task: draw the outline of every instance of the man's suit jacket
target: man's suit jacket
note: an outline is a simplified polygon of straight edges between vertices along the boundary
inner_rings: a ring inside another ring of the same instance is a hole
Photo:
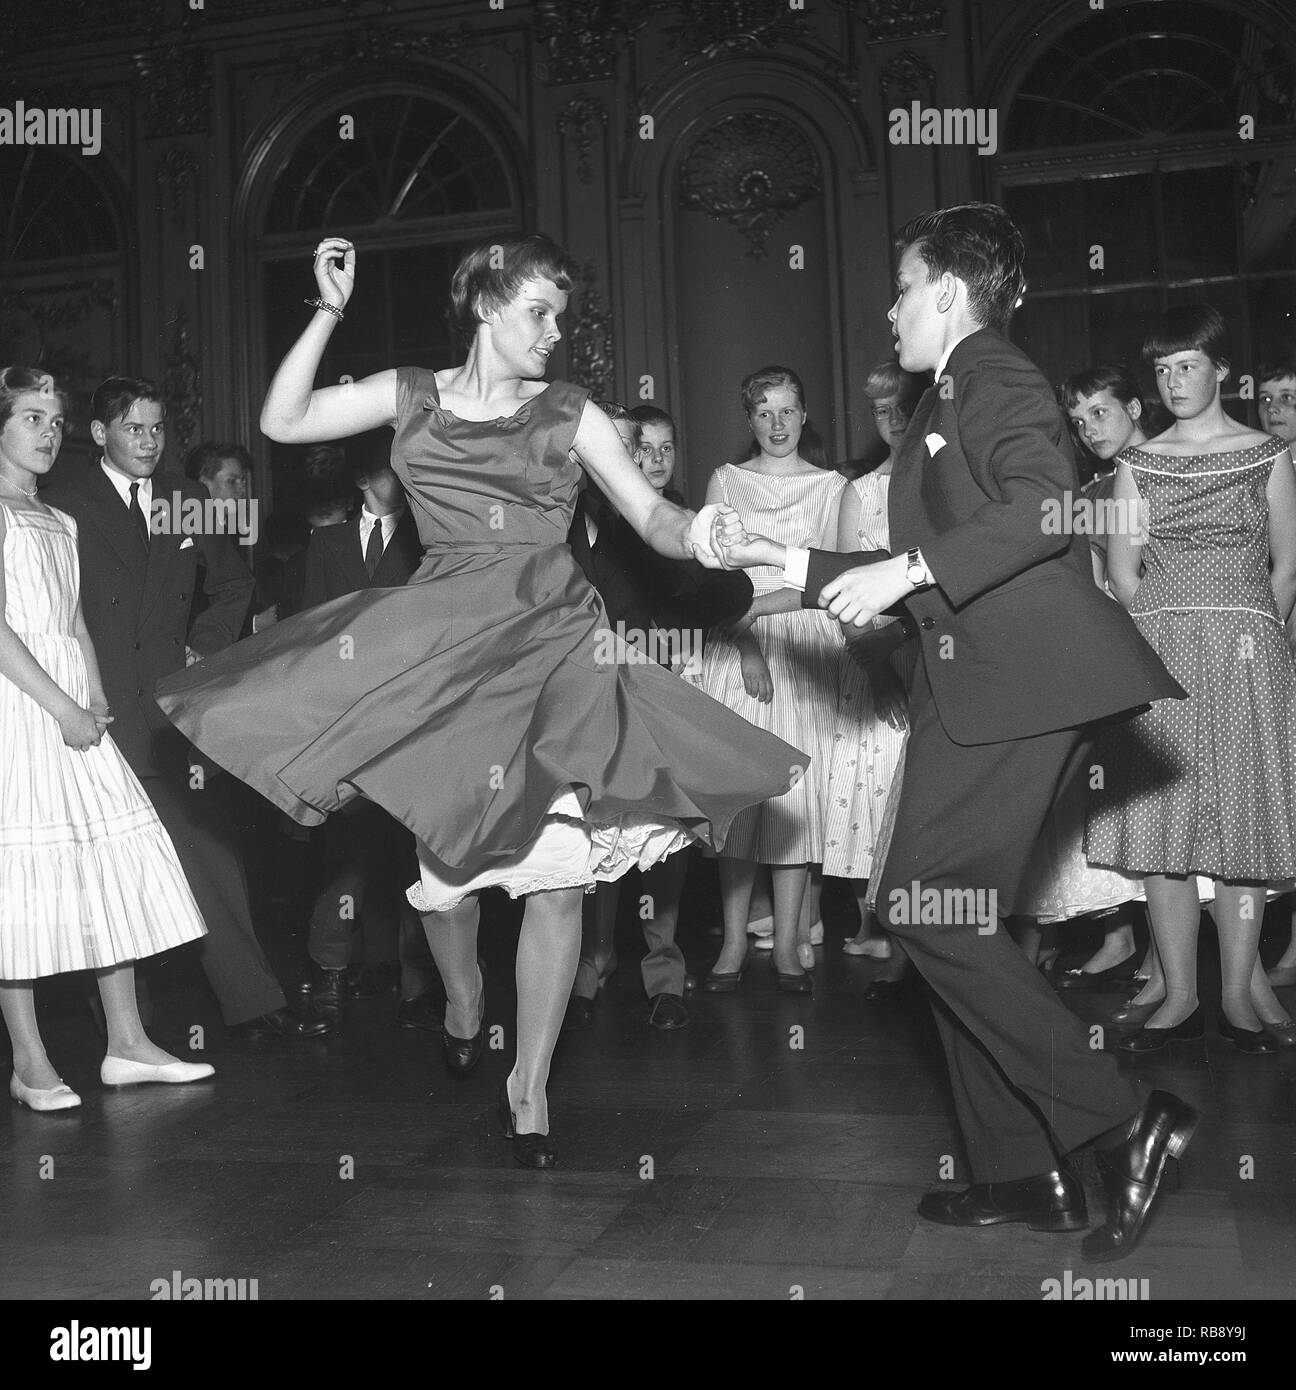
[[[154,532],[146,549],[123,502],[97,462],[78,477],[58,481],[41,495],[43,501],[71,515],[78,525],[82,612],[94,646],[112,715],[111,736],[139,777],[155,776],[184,767],[187,744],[155,702],[154,687],[165,676],[186,666],[186,645],[206,657],[236,640],[252,597],[253,580],[229,536]],[[158,472],[152,480],[154,502],[171,500],[173,493],[204,502],[207,489],[180,476]],[[190,612],[199,584],[210,604],[190,625]]]
[[[653,551],[624,519],[604,507],[598,514],[598,537],[591,548],[584,516],[590,494],[583,491],[578,499],[567,541],[577,564],[603,600],[609,624],[624,623],[627,629],[647,630],[653,624],[663,628],[708,630],[714,626],[735,620],[750,607],[754,591],[749,577],[742,571],[709,570],[695,560],[675,560]]]
[[[904,600],[918,626],[927,674],[941,722],[952,741],[967,745],[1006,741],[1082,725],[1182,693],[1123,608],[1095,587],[1086,537],[1051,533],[1044,504],[1080,490],[1069,431],[1047,381],[1024,354],[999,334],[984,328],[957,343],[941,377],[919,402],[902,441],[890,488],[889,529],[893,554],[919,546],[937,583]],[[881,551],[846,555],[812,551],[804,602],[813,607],[824,584],[846,569],[881,557]]]
[[[348,521],[317,528],[312,532],[305,556],[305,576],[301,604],[304,609],[369,588],[402,587],[422,563],[424,553],[413,517],[407,508],[402,513],[372,577],[367,572],[360,540],[360,515]]]

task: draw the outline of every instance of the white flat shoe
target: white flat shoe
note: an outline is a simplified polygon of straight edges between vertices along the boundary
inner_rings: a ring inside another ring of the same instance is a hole
[[[214,1067],[209,1064],[186,1063],[178,1061],[159,1065],[145,1064],[108,1055],[102,1061],[100,1074],[103,1085],[116,1086],[149,1083],[184,1084],[214,1076]]]
[[[799,942],[797,948],[798,961],[804,970],[809,971],[815,967],[816,958],[813,946],[806,942]]]
[[[772,951],[774,946],[773,935],[760,935],[755,937],[751,944],[754,950],[768,952]]]
[[[774,920],[772,915],[748,921],[747,934],[761,938],[772,937],[774,929]]]
[[[809,941],[812,946],[818,946],[823,944],[824,940],[824,929],[822,919],[812,924],[810,928]]]
[[[46,1089],[38,1089],[25,1086],[14,1072],[9,1083],[9,1094],[12,1099],[36,1111],[48,1112],[72,1109],[82,1105],[81,1097],[65,1084],[61,1082],[57,1087]]]
[[[868,957],[880,960],[889,960],[892,956],[891,942],[885,938],[870,938],[861,941],[855,938],[848,939],[843,945],[843,950],[847,955]]]

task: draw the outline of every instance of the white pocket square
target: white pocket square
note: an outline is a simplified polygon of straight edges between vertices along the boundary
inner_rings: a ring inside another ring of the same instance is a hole
[[[183,539],[179,548],[181,550],[192,547],[194,543],[192,536]]]
[[[925,442],[930,454],[934,457],[939,450],[945,446],[946,442],[942,436],[938,433],[932,433],[926,436]]]

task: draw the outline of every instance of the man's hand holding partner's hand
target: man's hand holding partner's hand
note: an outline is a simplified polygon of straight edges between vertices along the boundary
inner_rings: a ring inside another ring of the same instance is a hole
[[[907,562],[905,554],[889,559],[853,568],[827,583],[820,592],[818,602],[838,621],[864,627],[873,618],[913,591],[906,574]]]
[[[704,567],[716,569],[735,568],[728,562],[724,547],[725,536],[741,533],[741,522],[732,508],[722,504],[708,504],[700,509],[690,525],[687,540],[694,556]]]

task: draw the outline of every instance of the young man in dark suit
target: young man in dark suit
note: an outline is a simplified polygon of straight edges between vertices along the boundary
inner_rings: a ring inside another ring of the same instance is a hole
[[[317,897],[309,924],[308,953],[313,963],[309,987],[313,1014],[340,1022],[348,999],[347,972],[353,931],[359,923],[369,883],[388,880],[398,889],[400,984],[396,1021],[405,1027],[441,1032],[440,1003],[431,996],[435,972],[423,935],[422,921],[404,898],[404,888],[419,878],[414,836],[381,808],[359,797],[327,821],[323,833],[330,880]],[[347,521],[315,528],[306,551],[302,608],[307,609],[364,589],[403,586],[422,562],[423,548],[400,481],[386,461],[365,461],[354,470],[353,481],[365,499],[359,513]]]
[[[153,695],[156,684],[164,676],[235,641],[251,600],[253,581],[227,535],[213,534],[201,519],[207,490],[182,477],[157,472],[165,446],[165,407],[152,381],[115,377],[104,382],[93,395],[91,433],[103,456],[81,475],[59,479],[44,498],[77,520],[83,614],[94,643],[114,721],[110,733],[140,780],[170,836],[209,931],[197,949],[226,1024],[238,1035],[316,1036],[329,1026],[294,1017],[253,930],[243,869],[222,825],[219,790],[194,785],[187,742],[164,716]],[[190,626],[190,612],[199,585],[210,603]]]
[[[1025,287],[1021,235],[1001,207],[972,203],[915,219],[899,233],[898,298],[890,312],[902,368],[936,373],[902,440],[890,492],[889,521],[895,556],[786,550],[761,538],[730,553],[736,563],[782,563],[789,585],[842,621],[859,624],[902,603],[922,645],[910,703],[911,733],[897,821],[878,900],[880,912],[930,986],[974,1183],[968,1190],[929,1192],[918,1209],[929,1220],[962,1227],[1020,1220],[1039,1230],[1077,1230],[1087,1225],[1083,1189],[1062,1156],[1095,1138],[1108,1206],[1108,1223],[1083,1242],[1086,1258],[1108,1261],[1130,1253],[1141,1235],[1168,1157],[1186,1147],[1196,1112],[1168,1092],[1154,1091],[1143,1103],[1107,1053],[1092,1050],[1087,1030],[1065,1009],[1002,928],[1055,792],[1069,772],[1085,725],[1182,693],[1124,611],[1093,586],[1086,539],[1049,524],[1078,481],[1068,430],[1047,381],[1003,333]]]

